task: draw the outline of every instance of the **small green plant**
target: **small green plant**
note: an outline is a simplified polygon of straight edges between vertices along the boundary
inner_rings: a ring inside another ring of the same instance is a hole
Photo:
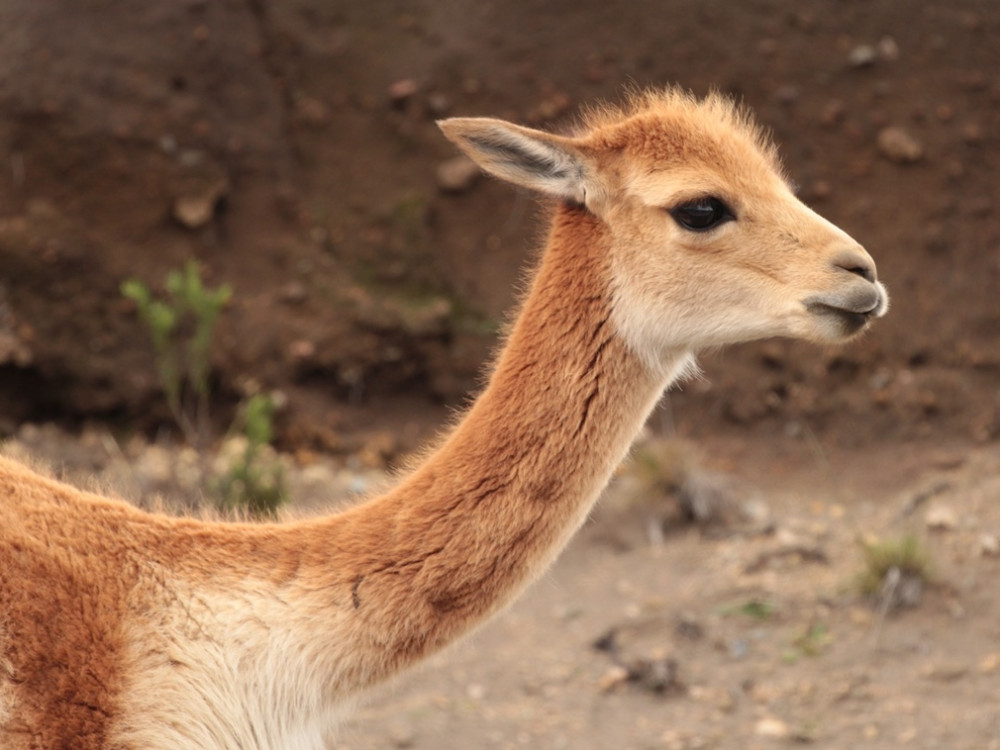
[[[869,542],[862,540],[863,566],[857,578],[858,590],[867,597],[877,595],[882,589],[893,570],[898,571],[895,575],[914,577],[925,583],[929,582],[931,575],[931,564],[930,555],[918,537],[911,532],[901,537]]]
[[[826,623],[819,622],[811,624],[794,637],[789,648],[783,652],[783,658],[789,662],[797,661],[801,656],[815,657],[820,655],[833,641]]]
[[[242,509],[255,517],[274,517],[278,509],[286,500],[284,467],[273,451],[270,444],[274,437],[273,422],[275,404],[269,396],[258,394],[249,398],[243,405],[236,421],[240,434],[227,442],[228,449],[222,452],[217,478],[211,485],[220,507],[227,510]]]
[[[930,554],[916,534],[908,533],[900,537],[870,542],[862,540],[863,564],[857,576],[856,585],[861,594],[874,600],[879,607],[887,611],[909,606],[914,606],[919,602],[924,586],[930,582],[932,577],[932,566]]]
[[[744,602],[737,602],[726,605],[717,610],[720,614],[727,617],[738,614],[751,619],[763,621],[769,619],[775,614],[776,608],[773,602],[759,598],[752,598]]]
[[[182,271],[171,270],[166,277],[164,298],[155,297],[147,285],[137,279],[129,279],[121,285],[122,294],[134,302],[140,317],[147,325],[151,335],[159,377],[172,415],[188,442],[200,448],[208,432],[210,385],[210,349],[220,313],[231,297],[232,291],[226,283],[212,290],[204,286],[198,265],[195,261],[189,261]]]
[[[182,270],[172,270],[167,274],[162,297],[156,297],[146,284],[136,279],[126,280],[121,287],[122,294],[135,303],[140,318],[146,323],[151,335],[159,378],[171,413],[186,440],[200,453],[208,438],[211,389],[210,352],[220,314],[231,298],[232,290],[226,283],[214,289],[204,286],[197,262],[189,261]],[[273,517],[286,498],[284,469],[271,448],[275,404],[269,396],[255,395],[243,403],[231,430],[241,433],[226,442],[217,460],[218,466],[209,487],[221,508],[241,510],[254,517]]]

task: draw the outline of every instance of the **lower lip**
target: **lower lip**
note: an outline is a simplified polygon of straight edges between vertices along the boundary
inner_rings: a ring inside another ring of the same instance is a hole
[[[847,333],[853,333],[858,331],[868,323],[870,317],[870,313],[865,313],[855,312],[834,307],[819,303],[815,303],[808,306],[809,311],[818,315],[836,318]]]

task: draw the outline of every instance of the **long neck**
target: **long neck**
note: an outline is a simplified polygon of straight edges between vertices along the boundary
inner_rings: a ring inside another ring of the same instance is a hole
[[[224,736],[233,745],[322,747],[325,727],[362,691],[456,639],[506,604],[551,562],[586,516],[670,378],[689,360],[679,351],[672,366],[657,374],[629,350],[611,322],[609,241],[598,221],[582,210],[563,206],[557,211],[551,236],[526,301],[484,392],[440,447],[393,491],[344,513],[295,524],[234,526],[179,520],[168,523],[135,513],[131,531],[151,553],[153,576],[141,587],[150,602],[136,611],[160,613],[160,620],[134,619],[129,629],[127,715],[116,730],[123,746],[210,746]],[[191,724],[176,725],[175,707],[183,705]]]
[[[340,690],[376,681],[449,642],[507,603],[550,563],[584,519],[630,445],[671,375],[652,374],[627,348],[610,323],[609,258],[602,226],[583,209],[559,207],[549,242],[529,294],[486,389],[462,421],[429,459],[390,493],[336,518],[317,522],[321,548],[317,554],[342,592],[338,622],[350,629],[350,653],[338,665]]]

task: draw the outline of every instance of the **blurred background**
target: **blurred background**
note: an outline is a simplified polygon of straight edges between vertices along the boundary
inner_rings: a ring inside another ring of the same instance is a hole
[[[330,458],[357,469],[343,484],[363,490],[359,469],[380,471],[428,437],[475,390],[545,226],[545,213],[529,195],[480,176],[438,132],[436,118],[486,114],[560,132],[571,129],[581,104],[620,97],[625,86],[676,84],[700,93],[718,89],[746,102],[772,132],[802,199],[868,247],[892,296],[893,309],[866,337],[841,350],[773,340],[705,356],[706,377],[672,393],[652,423],[653,433],[698,445],[710,465],[760,483],[788,481],[767,496],[773,509],[822,484],[810,509],[831,525],[863,506],[874,526],[890,518],[867,502],[890,496],[920,505],[934,494],[919,481],[955,492],[950,517],[920,527],[951,530],[947,550],[981,556],[998,573],[982,528],[996,530],[995,487],[1000,410],[1000,5],[991,0],[915,3],[895,0],[589,1],[335,0],[177,0],[162,2],[0,0],[0,434],[55,462],[95,470],[123,452],[148,462],[150,445],[191,443],[165,390],[161,355],[138,297],[121,293],[127,279],[160,296],[167,276],[193,260],[204,289],[227,288],[203,369],[212,412],[189,417],[207,447],[241,418],[246,441],[275,444],[300,469]],[[664,720],[662,696],[643,696],[638,710],[585,644],[605,626],[572,603],[595,592],[562,589],[565,605],[537,596],[483,642],[506,659],[532,616],[543,642],[572,626],[596,680],[582,679],[567,653],[546,678],[515,678],[509,712],[481,677],[464,677],[483,655],[470,646],[431,697],[409,699],[410,715],[389,708],[349,732],[345,747],[748,747],[733,736],[877,746],[985,747],[1000,734],[998,714],[984,707],[965,735],[947,739],[945,714],[916,717],[920,696],[898,697],[891,729],[861,718],[830,731],[824,710],[776,719],[773,701],[731,675],[697,693],[697,668],[685,674],[687,708]],[[953,682],[971,692],[940,710],[967,708],[998,677],[975,651]],[[850,671],[826,706],[889,700],[866,675]],[[649,596],[593,573],[618,599],[605,609],[634,615]],[[857,525],[815,534],[828,561],[852,545]],[[270,394],[265,430],[254,437],[245,405],[256,394]],[[580,692],[562,720],[544,713],[571,682]],[[992,600],[977,633],[997,638],[998,602]],[[715,712],[688,732],[670,729],[701,708]],[[956,628],[947,595],[934,613],[945,631]],[[182,380],[180,401],[199,401],[197,377]],[[843,660],[862,671],[870,653],[861,647]],[[718,668],[736,652],[721,635]],[[935,661],[928,684],[952,683]],[[692,631],[712,631],[715,615],[703,614]],[[804,621],[815,613],[789,593]],[[735,596],[721,591],[708,613]],[[762,586],[774,597],[781,576]]]
[[[289,397],[282,438],[337,449],[357,429],[426,405],[459,404],[476,381],[543,224],[533,198],[470,171],[436,129],[434,119],[454,115],[490,115],[557,130],[570,127],[580,104],[619,97],[624,86],[675,83],[701,93],[716,88],[747,102],[772,131],[803,199],[868,247],[893,295],[893,313],[859,344],[827,353],[776,341],[725,353],[709,370],[709,380],[673,397],[678,424],[688,430],[750,423],[783,432],[799,421],[854,443],[941,435],[989,441],[1000,433],[997,386],[1000,363],[1000,224],[997,213],[1000,112],[1000,12],[994,3],[798,2],[376,2],[43,2],[5,0],[0,38],[0,137],[7,168],[0,173],[0,429],[8,433],[22,420],[124,419],[150,429],[167,418],[146,332],[118,286],[135,276],[157,289],[169,270],[197,258],[209,283],[234,287],[211,359],[220,398],[234,398],[248,378]]]

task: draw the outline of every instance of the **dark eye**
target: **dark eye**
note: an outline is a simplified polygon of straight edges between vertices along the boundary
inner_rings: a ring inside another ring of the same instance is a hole
[[[735,217],[725,203],[714,197],[708,197],[694,200],[670,209],[669,213],[682,228],[692,231],[698,232],[710,230],[727,221],[735,219]]]

